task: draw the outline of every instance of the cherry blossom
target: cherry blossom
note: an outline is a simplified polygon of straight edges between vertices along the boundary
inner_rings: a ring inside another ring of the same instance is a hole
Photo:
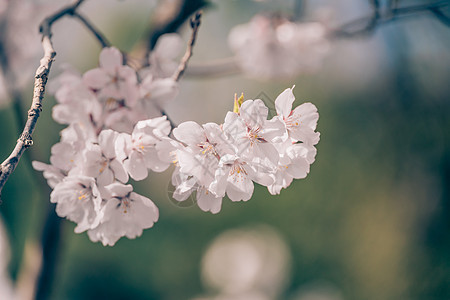
[[[227,154],[221,158],[218,169],[215,174],[215,180],[210,187],[211,191],[217,195],[222,197],[226,194],[233,201],[246,201],[250,199],[253,193],[254,187],[253,181],[267,186],[273,182],[273,181],[269,175],[260,169],[255,168],[255,166],[241,159],[235,155]]]
[[[122,163],[118,161],[114,150],[115,148],[115,141],[119,133],[112,130],[104,130],[99,134],[98,143],[92,143],[88,144],[82,153],[81,160],[76,167],[71,170],[71,173],[77,173],[96,178],[98,186],[105,186],[110,184],[117,180],[124,183],[128,182],[128,175]]]
[[[241,69],[247,74],[259,78],[272,78],[277,79],[281,78],[292,77],[298,74],[315,70],[319,68],[325,55],[329,52],[329,44],[326,38],[327,31],[321,23],[314,22],[306,23],[294,23],[278,16],[270,17],[257,15],[247,24],[239,25],[232,29],[229,35],[229,45],[236,55],[237,60]]]
[[[112,246],[116,243],[118,239],[124,236],[133,239],[141,235],[143,230],[152,227],[154,223],[158,220],[159,212],[155,204],[149,199],[134,192],[131,185],[124,185],[120,183],[114,183],[105,187],[106,193],[108,194],[106,203],[102,206],[101,213],[102,217],[98,226],[88,231],[88,235],[92,241],[101,241],[105,246],[108,245]]]
[[[268,188],[271,194],[277,194],[295,179],[305,178],[317,152],[314,146],[319,140],[319,133],[315,131],[318,118],[317,108],[309,102],[292,109],[292,105],[295,99],[291,89],[287,89],[277,97],[275,104],[278,115],[268,120],[268,108],[260,99],[235,102],[235,111],[227,113],[223,124],[209,123],[201,125],[192,121],[182,123],[172,130],[173,138],[169,137],[171,126],[166,116],[161,116],[161,107],[178,92],[178,84],[169,78],[156,78],[150,74],[139,83],[133,79],[127,84],[125,78],[120,85],[112,86],[111,76],[121,76],[130,70],[122,64],[120,52],[115,47],[102,50],[100,67],[81,75],[68,68],[59,78],[59,88],[54,90],[59,104],[55,108],[53,114],[56,121],[70,125],[61,132],[61,141],[53,146],[49,165],[39,162],[32,162],[35,169],[42,171],[52,189],[51,201],[57,204],[57,214],[77,223],[76,232],[88,231],[91,241],[99,241],[106,245],[114,245],[120,237],[134,238],[142,234],[143,229],[152,227],[158,218],[158,209],[150,199],[133,192],[133,187],[127,183],[130,177],[135,180],[142,180],[148,177],[149,170],[160,173],[173,164],[172,183],[175,189],[172,196],[177,201],[186,201],[192,194],[200,210],[217,214],[221,209],[223,199],[226,195],[232,201],[248,201],[252,196],[256,183]],[[138,92],[136,102],[120,99],[105,99],[105,97],[127,97],[129,89],[133,84]]]
[[[310,170],[310,165],[314,162],[317,151],[316,148],[310,145],[301,143],[293,144],[289,142],[279,144],[277,148],[280,152],[280,159],[277,170],[270,175],[274,180],[273,184],[269,185],[268,188],[269,192],[273,195],[280,194],[282,188],[287,188],[292,183],[293,179],[301,179],[306,177]]]
[[[99,97],[105,101],[111,98],[118,100],[124,100],[128,106],[133,106],[136,102],[138,97],[137,80],[136,72],[130,67],[123,64],[123,56],[117,48],[111,47],[109,48],[104,48],[100,54],[99,68],[90,70],[83,75],[83,79],[86,85],[93,89],[98,91]]]
[[[175,33],[168,33],[170,34],[165,34],[159,37],[154,49],[149,56],[149,64],[150,66],[148,70],[153,76],[163,78],[171,77],[178,66],[178,62],[177,58],[182,52],[184,45],[184,43],[179,34]]]
[[[77,227],[75,228],[75,232],[78,233],[85,231],[91,228],[95,228],[98,224],[100,220],[100,211],[102,199],[94,178],[85,176],[76,175],[65,177],[63,181],[56,185],[50,196],[50,201],[57,204],[56,209],[57,214],[77,223]]]
[[[233,140],[233,144],[237,145],[240,154],[250,159],[269,167],[273,167],[277,165],[279,157],[278,153],[273,144],[274,141],[286,139],[284,124],[277,119],[267,120],[268,113],[268,109],[260,99],[256,100],[248,100],[244,102],[240,108],[240,113],[229,112],[226,117],[223,128],[229,139]]]
[[[207,186],[214,180],[214,174],[219,162],[220,156],[231,151],[231,145],[228,144],[220,126],[214,123],[208,123],[201,126],[195,122],[189,121],[181,124],[173,130],[174,137],[187,146],[177,151],[178,164],[180,167],[180,172],[191,174],[195,177],[201,186]]]
[[[318,143],[321,134],[315,131],[319,115],[314,104],[310,103],[304,103],[292,110],[292,105],[295,100],[295,96],[293,94],[293,88],[289,88],[282,92],[275,100],[275,107],[279,117],[283,120],[290,137],[294,141],[300,141],[312,145],[314,145]]]
[[[160,160],[155,147],[157,142],[168,135],[170,131],[170,124],[166,117],[164,116],[158,118],[150,119],[138,122],[135,127],[131,135],[124,133],[120,134],[117,138],[117,142],[115,146],[118,158],[123,164],[125,168],[132,178],[136,180],[142,180],[148,176],[148,169],[158,172],[164,171],[169,165],[169,164]]]

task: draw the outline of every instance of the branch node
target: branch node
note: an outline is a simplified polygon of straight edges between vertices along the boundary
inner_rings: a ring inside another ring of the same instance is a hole
[[[27,133],[23,133],[18,140],[18,142],[23,142],[24,146],[27,148],[33,145],[33,141],[31,135],[32,134]]]

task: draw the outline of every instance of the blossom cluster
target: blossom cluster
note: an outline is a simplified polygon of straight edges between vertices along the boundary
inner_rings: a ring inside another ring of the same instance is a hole
[[[105,245],[114,245],[120,237],[134,238],[140,235],[143,229],[150,228],[159,218],[158,208],[150,199],[134,192],[131,184],[127,184],[130,178],[137,181],[147,178],[150,171],[163,172],[172,164],[176,165],[171,179],[175,189],[173,196],[177,201],[184,201],[195,191],[198,205],[202,210],[216,213],[220,211],[223,198],[226,194],[231,201],[250,200],[254,189],[254,182],[267,187],[270,193],[277,194],[284,188],[288,187],[294,178],[304,178],[315,158],[319,134],[315,131],[318,119],[317,109],[312,103],[305,103],[292,110],[292,105],[295,99],[291,88],[287,89],[277,97],[275,104],[277,115],[268,121],[268,107],[260,99],[243,101],[243,96],[235,101],[234,111],[227,114],[223,124],[207,123],[202,126],[192,121],[182,123],[172,131],[173,138],[169,137],[171,125],[161,109],[165,102],[176,96],[178,83],[158,72],[166,67],[158,56],[149,56],[156,61],[151,68],[138,72],[124,64],[123,56],[117,48],[104,48],[100,54],[99,67],[88,71],[82,75],[68,68],[57,80],[58,86],[54,93],[58,103],[53,110],[53,117],[57,122],[69,125],[61,133],[61,141],[52,147],[49,164],[33,161],[34,168],[41,171],[53,189],[50,201],[56,204],[56,214],[77,223],[75,232],[80,233],[86,231],[92,241],[100,241]],[[160,64],[158,68],[154,67],[158,59]]]
[[[266,186],[271,194],[279,194],[281,189],[289,187],[294,178],[298,179],[306,177],[315,158],[316,152],[315,146],[319,140],[319,133],[315,131],[319,115],[315,106],[310,103],[305,103],[292,110],[292,106],[295,99],[292,88],[288,88],[277,97],[275,104],[277,115],[268,121],[269,109],[261,99],[241,101],[235,100],[235,108],[233,112],[228,112],[222,125],[211,123],[200,125],[191,121],[183,123],[173,130],[174,140],[166,138],[157,146],[158,152],[170,154],[160,158],[166,162],[173,161],[177,165],[172,177],[172,182],[175,187],[173,198],[179,201],[184,201],[195,191],[197,203],[202,210],[216,213],[220,211],[223,198],[226,194],[231,201],[248,201],[254,192],[254,183]]]
[[[328,32],[325,26],[318,22],[295,23],[278,16],[267,17],[262,15],[256,15],[249,23],[239,25],[232,29],[228,39],[231,50],[235,53],[238,64],[245,73],[251,76],[259,78],[288,78],[302,73],[315,71],[320,67],[324,58],[329,51],[330,47],[327,37]]]
[[[137,181],[147,177],[149,169],[159,172],[163,171],[170,165],[159,160],[155,148],[156,143],[169,134],[171,129],[169,121],[161,113],[163,104],[176,96],[178,88],[176,82],[170,78],[161,78],[159,73],[149,70],[142,70],[140,74],[125,64],[121,52],[115,48],[104,48],[100,54],[99,67],[88,71],[82,75],[68,68],[55,82],[59,83],[54,95],[58,102],[53,111],[53,117],[58,123],[70,125],[61,132],[61,141],[53,146],[49,164],[33,161],[34,168],[41,171],[53,189],[50,201],[56,204],[56,210],[59,215],[77,223],[75,232],[87,232],[92,241],[100,241],[105,245],[113,245],[122,235],[132,239],[140,235],[143,229],[151,227],[158,218],[158,210],[155,204],[148,198],[133,192],[133,187],[128,182],[130,177]]]

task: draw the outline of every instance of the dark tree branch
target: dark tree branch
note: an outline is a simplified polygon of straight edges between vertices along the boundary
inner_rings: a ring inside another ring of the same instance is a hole
[[[450,17],[446,15],[442,12],[440,8],[430,8],[430,11],[435,15],[438,20],[446,26],[450,27]]]
[[[178,81],[184,73],[186,69],[188,62],[191,57],[193,53],[193,47],[195,43],[199,27],[200,27],[201,21],[202,12],[200,11],[195,14],[195,15],[190,21],[190,25],[192,29],[192,33],[185,53],[181,60],[177,70],[175,72],[172,77],[175,81]]]
[[[374,32],[375,29],[380,25],[388,23],[393,21],[400,17],[408,16],[420,13],[432,12],[443,23],[448,26],[448,20],[449,18],[442,13],[441,9],[450,5],[450,1],[441,1],[429,4],[423,4],[404,7],[397,7],[399,1],[393,1],[387,11],[382,14],[379,10],[379,0],[370,0],[374,11],[371,16],[360,18],[341,26],[330,34],[333,37],[338,37],[349,38],[362,35],[366,35]]]
[[[73,17],[78,19],[94,36],[98,41],[101,44],[102,48],[109,47],[111,46],[111,44],[99,30],[88,20],[82,15],[75,11],[72,14]]]
[[[207,6],[209,1],[205,0],[178,0],[176,1],[163,1],[162,5],[172,5],[170,6],[177,5],[176,9],[173,9],[174,13],[167,18],[163,20],[159,20],[150,24],[152,29],[148,37],[147,52],[147,56],[152,51],[155,46],[157,41],[161,35],[168,33],[173,33],[178,31],[182,24],[195,12]],[[168,7],[163,7],[165,13],[167,14]]]

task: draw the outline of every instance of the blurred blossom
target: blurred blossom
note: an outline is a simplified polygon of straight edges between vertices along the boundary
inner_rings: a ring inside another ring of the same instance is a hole
[[[250,76],[262,78],[286,78],[293,77],[301,73],[314,72],[320,68],[323,60],[329,51],[330,47],[328,40],[326,39],[327,31],[324,25],[318,22],[300,23],[293,23],[281,17],[276,16],[268,17],[257,14],[249,23],[245,24],[239,25],[232,29],[229,36],[229,44],[232,50],[236,54],[236,58],[242,70]]]
[[[261,226],[250,229],[242,229],[230,230],[223,233],[214,240],[207,250],[203,258],[201,269],[203,282],[206,287],[217,292],[216,296],[197,299],[253,299],[257,300],[276,299],[283,290],[287,282],[291,257],[287,245],[277,232],[266,226]]]
[[[0,107],[8,102],[8,98],[7,90],[21,89],[28,82],[33,79],[34,71],[36,69],[38,60],[43,51],[40,43],[39,24],[46,16],[52,13],[60,6],[69,2],[66,0],[62,1],[58,0],[37,1],[25,0],[15,0],[13,1],[0,1],[0,49],[1,63],[0,67],[1,71],[0,80]],[[7,84],[12,85],[8,87]]]
[[[183,51],[184,47],[184,42],[181,38],[179,34],[175,33],[171,33],[162,35],[158,40],[154,49],[149,56],[149,70],[151,74],[155,77],[159,78],[163,78],[170,77],[174,73],[177,68],[179,63],[178,58]]]

